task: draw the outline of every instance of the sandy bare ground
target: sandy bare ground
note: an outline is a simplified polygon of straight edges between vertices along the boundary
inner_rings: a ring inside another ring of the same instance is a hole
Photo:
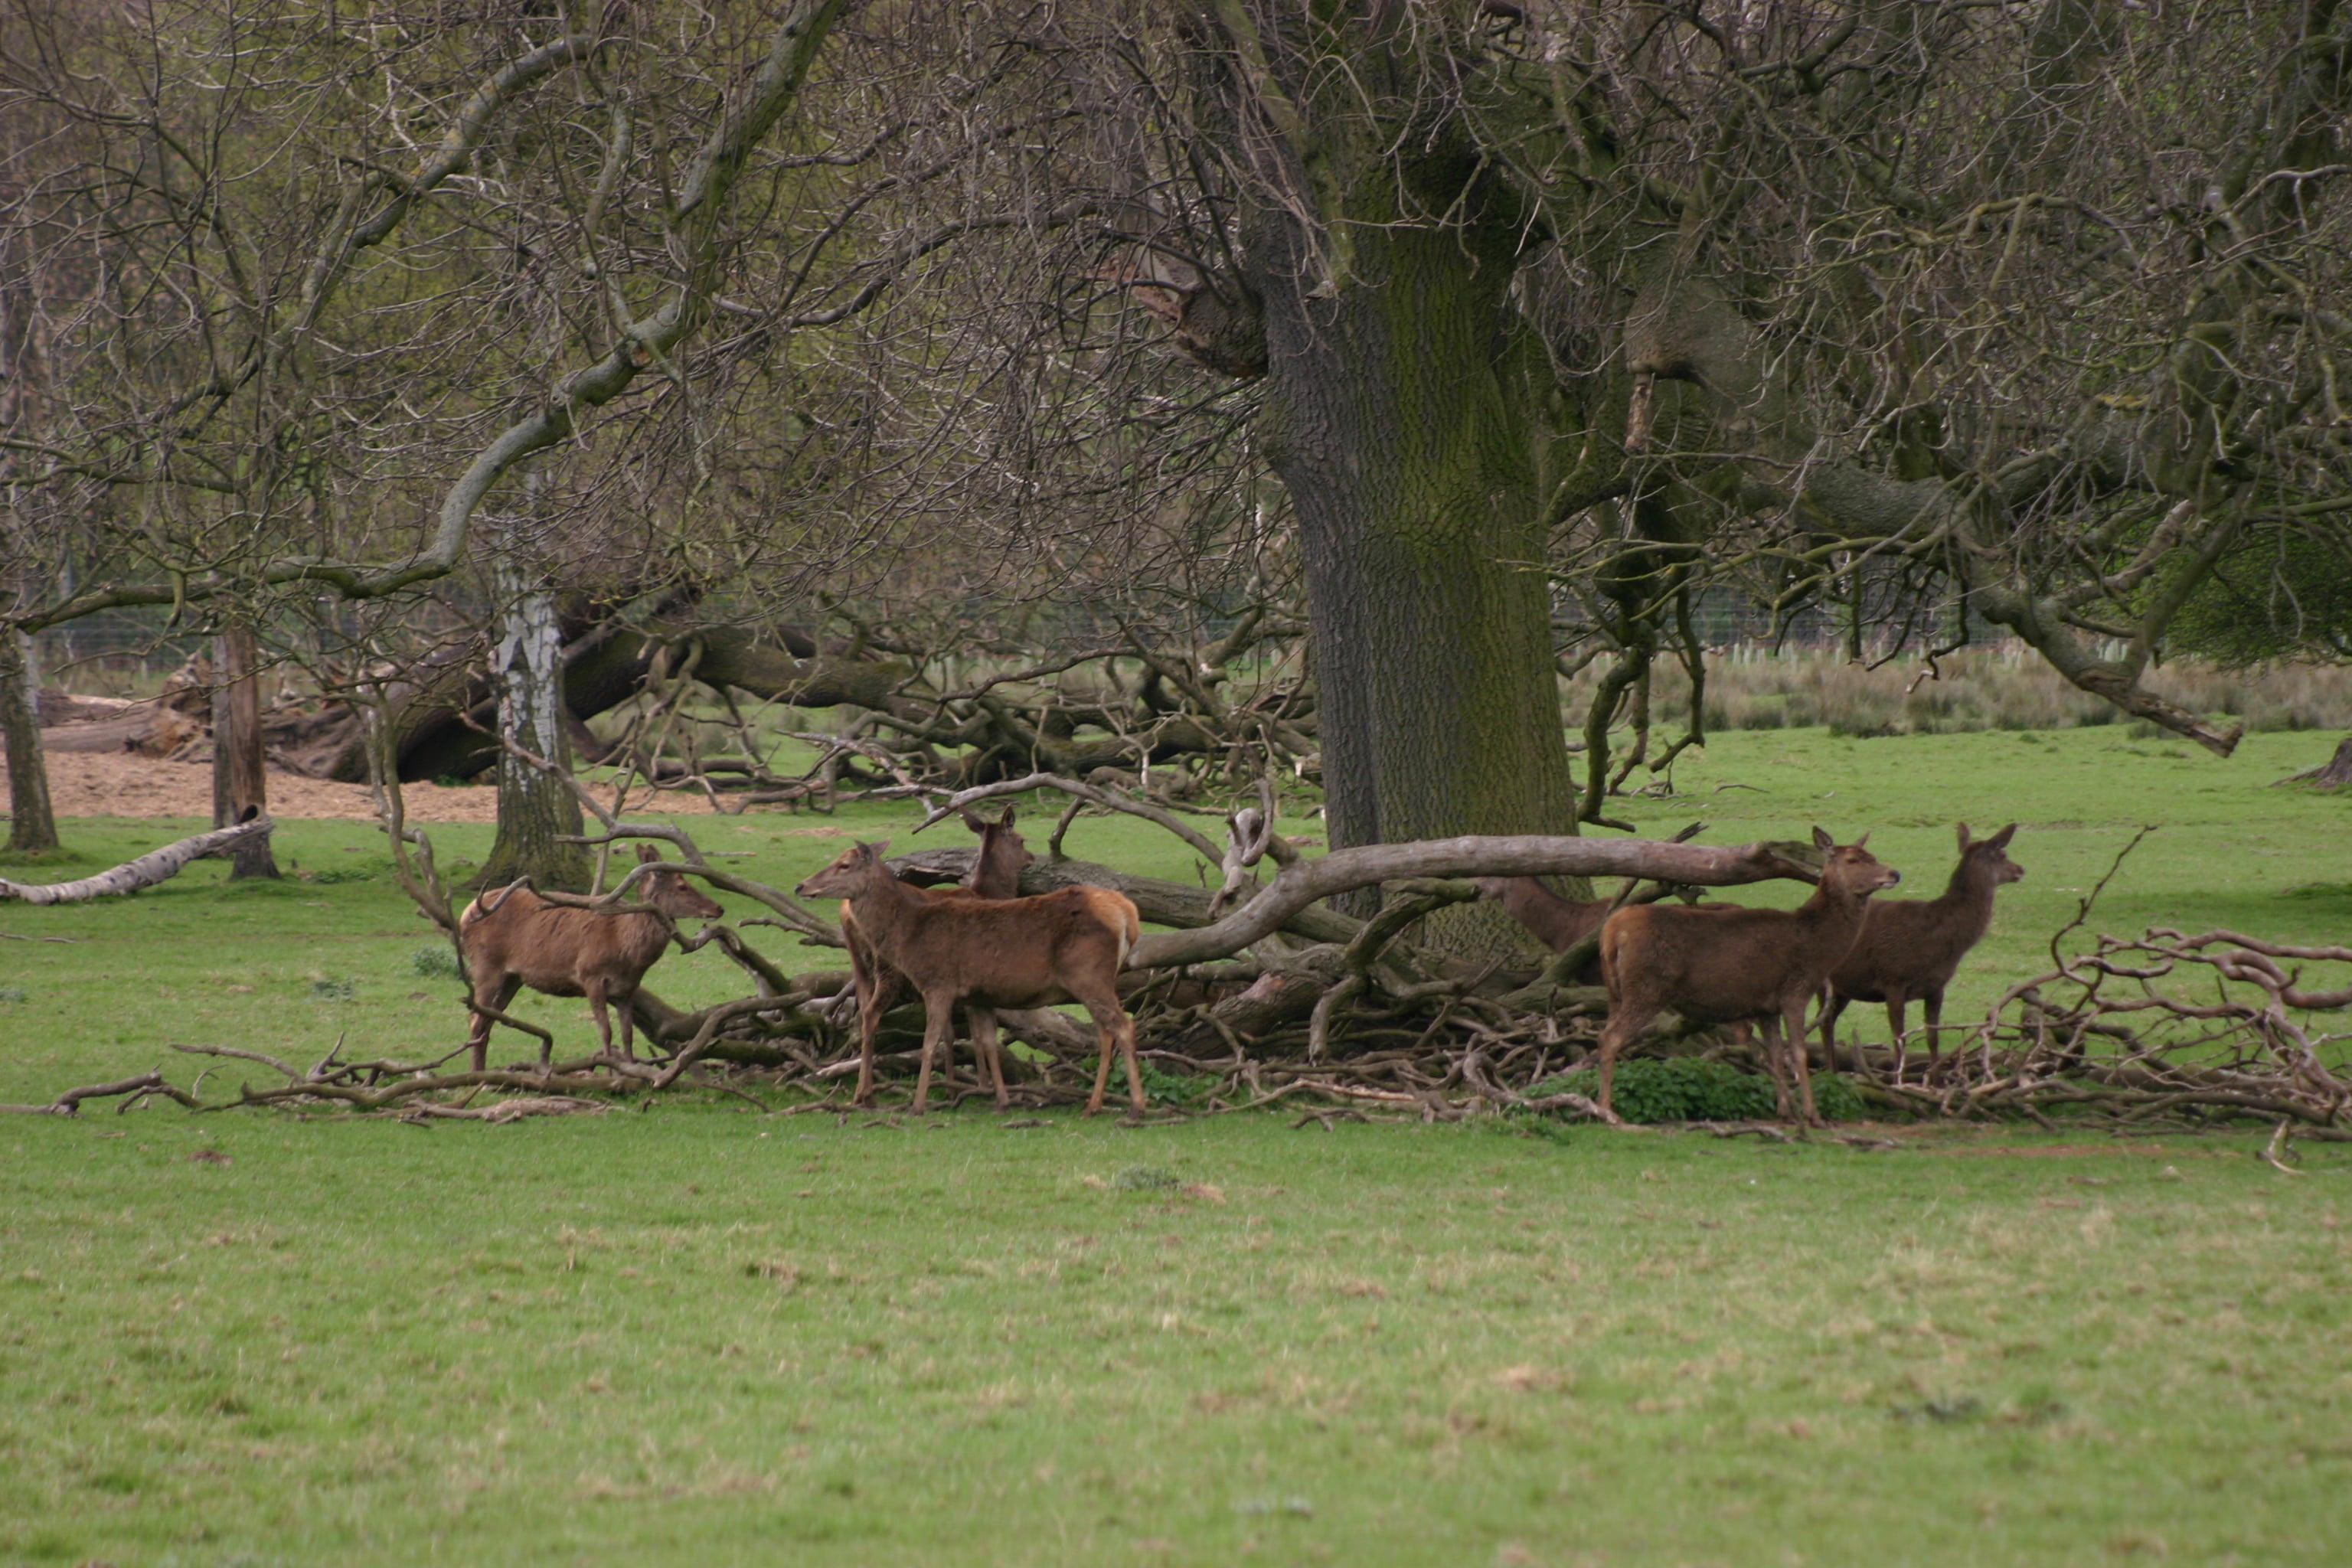
[[[59,752],[46,757],[54,811],[58,816],[209,817],[212,811],[212,775],[209,763],[180,763],[124,753]],[[366,786],[314,779],[273,769],[267,779],[270,815],[279,818],[374,820],[374,807]],[[415,783],[402,789],[407,817],[425,823],[491,822],[496,818],[496,790],[490,787],[449,787]],[[665,814],[709,814],[708,798],[679,792],[639,791],[628,803],[631,810],[654,809]]]

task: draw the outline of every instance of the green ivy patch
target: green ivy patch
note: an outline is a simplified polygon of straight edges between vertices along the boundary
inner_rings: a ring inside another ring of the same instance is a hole
[[[1776,1093],[1770,1078],[1697,1057],[1662,1059],[1636,1058],[1619,1062],[1614,1076],[1612,1108],[1626,1121],[1643,1125],[1697,1121],[1724,1121],[1769,1120],[1777,1115]],[[1860,1095],[1845,1078],[1829,1072],[1811,1075],[1816,1108],[1829,1121],[1862,1120],[1866,1110]],[[1598,1094],[1598,1070],[1587,1068],[1552,1078],[1528,1089],[1530,1097],[1570,1091],[1591,1097]]]

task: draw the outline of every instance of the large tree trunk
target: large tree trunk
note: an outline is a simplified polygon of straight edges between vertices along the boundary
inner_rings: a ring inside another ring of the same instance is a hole
[[[20,851],[47,850],[60,847],[48,791],[37,708],[40,675],[31,638],[10,627],[0,629],[0,742],[5,745],[11,813],[9,848]]]
[[[257,640],[250,626],[234,624],[218,637],[215,659],[220,683],[213,696],[214,826],[226,827],[246,820],[248,811],[265,816],[268,809]],[[242,837],[232,849],[231,879],[278,878],[268,834]]]
[[[531,756],[568,768],[569,746],[563,721],[563,659],[554,595],[531,555],[513,546],[501,551],[496,570],[501,622],[492,661],[499,694],[500,734]],[[582,808],[567,780],[509,752],[498,763],[498,831],[492,850],[477,881],[483,887],[499,886],[526,875],[541,889],[584,889],[590,879],[589,857],[583,846],[560,840],[583,834]]]
[[[1287,88],[1306,116],[1292,144],[1291,190],[1310,192],[1323,221],[1302,222],[1302,202],[1262,199],[1252,208],[1243,265],[1265,318],[1266,379],[1262,447],[1297,506],[1310,607],[1331,847],[1465,835],[1573,833],[1575,812],[1550,657],[1545,538],[1535,479],[1540,416],[1531,404],[1531,373],[1542,368],[1508,298],[1524,230],[1458,127],[1401,127],[1365,111],[1356,85],[1331,84],[1327,104],[1301,79]],[[1412,44],[1375,21],[1338,27],[1392,103],[1412,104],[1423,88]],[[1457,906],[1432,921],[1441,946],[1517,949],[1524,938],[1496,907]],[[1258,82],[1261,108],[1283,89]]]

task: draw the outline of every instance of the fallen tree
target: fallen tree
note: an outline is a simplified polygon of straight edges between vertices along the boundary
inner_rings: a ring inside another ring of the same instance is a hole
[[[56,884],[20,883],[0,879],[0,900],[13,900],[34,905],[47,905],[131,894],[174,877],[194,860],[227,852],[243,843],[269,835],[275,821],[265,816],[252,816],[245,822],[187,837],[90,877]]]

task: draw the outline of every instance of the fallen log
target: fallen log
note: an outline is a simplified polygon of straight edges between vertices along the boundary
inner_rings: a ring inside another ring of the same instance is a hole
[[[1725,847],[1646,840],[1526,836],[1467,836],[1446,839],[1374,845],[1339,850],[1286,867],[1239,910],[1200,929],[1144,935],[1129,962],[1131,968],[1196,963],[1228,956],[1283,927],[1318,900],[1365,886],[1410,879],[1497,875],[1615,876],[1706,886],[1733,885],[1776,879],[1812,880],[1818,874],[1765,843]]]
[[[15,900],[34,905],[47,905],[129,894],[172,879],[194,860],[222,852],[257,837],[267,837],[274,828],[274,820],[259,815],[247,821],[180,840],[91,877],[57,884],[21,883],[0,879],[0,900]]]

